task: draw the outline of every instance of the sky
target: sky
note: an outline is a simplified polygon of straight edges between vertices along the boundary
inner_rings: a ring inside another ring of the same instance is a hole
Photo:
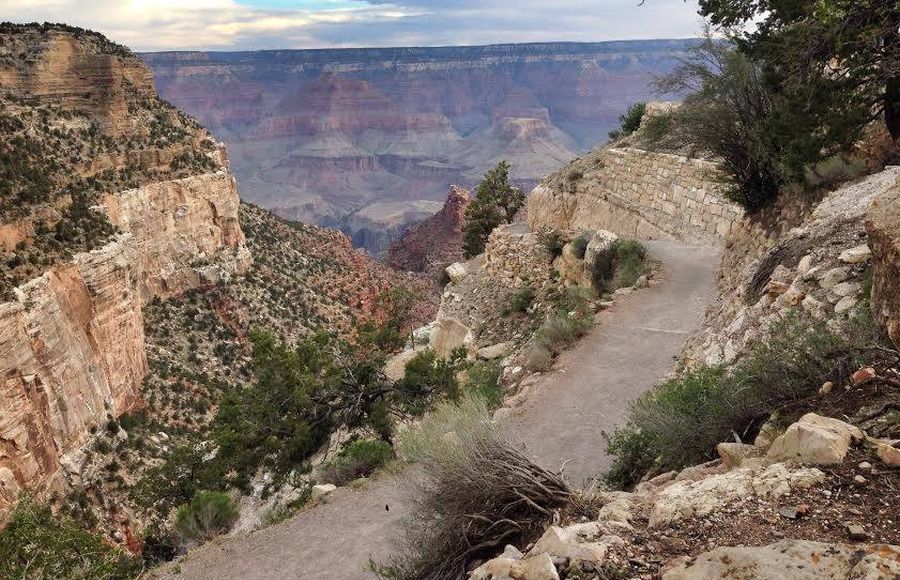
[[[29,22],[62,22],[95,30],[138,51],[175,50],[246,50],[288,48],[466,45],[518,42],[575,41],[695,37],[701,29],[696,0],[646,0],[642,6],[639,0],[149,0],[0,0],[0,21]]]

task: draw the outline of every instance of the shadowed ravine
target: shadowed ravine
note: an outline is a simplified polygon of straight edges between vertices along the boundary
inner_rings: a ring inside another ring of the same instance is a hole
[[[719,260],[718,251],[674,242],[655,241],[646,243],[652,254],[664,264],[662,283],[617,300],[590,335],[561,357],[556,370],[531,388],[525,403],[513,411],[508,422],[514,437],[522,440],[530,454],[545,466],[556,470],[566,461],[565,475],[576,486],[600,473],[609,463],[601,433],[611,431],[626,418],[629,403],[673,369],[673,360],[687,336],[697,327],[714,291],[714,272]],[[352,579],[373,577],[365,569],[370,556],[381,558],[391,553],[392,539],[401,529],[400,522],[410,510],[411,499],[401,476],[384,476],[358,490],[342,488],[330,496],[327,503],[305,511],[289,521],[248,535],[218,540],[191,553],[179,563],[182,573],[167,577],[182,579]]]

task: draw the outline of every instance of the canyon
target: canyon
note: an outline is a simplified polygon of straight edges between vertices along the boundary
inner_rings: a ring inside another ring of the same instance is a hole
[[[450,185],[473,187],[490,167],[504,159],[510,163],[512,181],[527,192],[543,177],[606,139],[608,131],[618,125],[618,116],[632,103],[648,99],[652,77],[670,70],[692,41],[652,40],[577,44],[569,43],[427,48],[301,50],[245,52],[175,52],[142,54],[154,73],[160,95],[195,117],[228,145],[243,197],[284,217],[343,229],[360,246],[379,256],[407,225],[434,213]]]

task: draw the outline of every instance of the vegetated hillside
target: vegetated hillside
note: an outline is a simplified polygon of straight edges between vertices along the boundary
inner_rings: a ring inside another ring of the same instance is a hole
[[[9,296],[11,288],[31,278],[76,252],[97,248],[109,239],[115,229],[102,214],[92,209],[103,195],[153,182],[204,173],[223,167],[212,137],[194,121],[158,97],[150,74],[142,61],[125,48],[110,42],[99,34],[58,25],[32,26],[1,24],[0,29],[0,296]]]
[[[161,94],[195,116],[229,144],[234,168],[248,199],[289,218],[340,227],[354,236],[360,224],[354,215],[379,202],[441,201],[450,184],[474,187],[486,170],[502,159],[510,161],[512,181],[525,190],[581,152],[604,140],[621,112],[633,102],[646,99],[651,76],[669,71],[691,41],[656,40],[584,44],[564,43],[464,47],[234,52],[158,53],[142,55],[154,71]],[[383,242],[359,237],[360,244]]]
[[[229,476],[245,482],[262,470],[270,446],[304,441],[303,447],[293,447],[283,472],[305,470],[305,462],[337,430],[352,420],[342,416],[327,419],[278,415],[287,400],[303,412],[337,413],[343,408],[319,397],[342,395],[344,352],[369,339],[379,347],[399,342],[412,327],[432,318],[436,289],[432,283],[373,262],[354,248],[345,234],[285,221],[253,205],[240,205],[234,179],[227,171],[227,154],[194,120],[157,98],[150,73],[143,62],[99,34],[63,25],[0,25],[0,247],[5,295],[0,299],[0,577],[77,577],[86,569],[102,578],[136,573],[109,540],[134,555],[146,555],[146,563],[172,556],[172,511],[194,494],[147,495],[175,481],[193,485],[193,473],[212,446],[224,447],[223,440],[211,437],[210,423],[223,405],[232,413],[223,419],[236,437],[253,430],[228,423],[253,409],[296,430],[295,439],[283,432],[261,436],[264,443],[245,443],[259,463],[249,465],[242,453],[199,489],[236,492]],[[272,392],[258,370],[288,360],[291,375],[277,383],[297,390],[276,402],[263,399]],[[269,426],[257,416],[249,423],[263,430]],[[265,359],[266,346],[285,356]],[[312,348],[294,356],[292,348]]]

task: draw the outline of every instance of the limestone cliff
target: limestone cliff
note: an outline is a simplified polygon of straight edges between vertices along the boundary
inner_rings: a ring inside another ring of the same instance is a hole
[[[0,422],[0,514],[22,489],[38,487],[50,481],[57,473],[63,456],[83,443],[91,431],[135,405],[139,399],[138,389],[147,370],[138,277],[133,266],[135,258],[131,235],[123,235],[100,250],[77,255],[70,264],[60,265],[17,289],[17,299],[0,305],[0,401],[3,411]]]
[[[129,51],[92,32],[55,25],[4,25],[0,30],[0,87],[5,95],[0,103],[0,153],[16,162],[0,164],[0,228],[8,242],[0,246],[4,266],[0,270],[0,516],[23,489],[45,490],[61,484],[67,455],[78,450],[95,430],[140,403],[140,387],[148,369],[141,305],[154,298],[166,298],[225,279],[248,268],[250,259],[238,220],[238,197],[234,179],[227,171],[226,155],[197,124],[157,99],[149,69]]]

